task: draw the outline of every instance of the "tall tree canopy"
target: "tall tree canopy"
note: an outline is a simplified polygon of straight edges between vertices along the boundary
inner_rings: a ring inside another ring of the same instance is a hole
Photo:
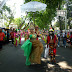
[[[9,7],[5,4],[1,10],[0,11],[1,16],[0,17],[1,19],[5,18],[3,19],[8,22],[5,23],[8,27],[9,25],[14,19],[13,13],[12,12],[10,8],[11,7]],[[8,23],[8,24],[7,25],[7,23]]]
[[[25,0],[25,4],[26,3],[30,1],[36,1],[41,2],[47,4],[46,12],[45,10],[43,13],[41,12],[38,13],[37,11],[35,14],[35,24],[39,25],[39,26],[41,29],[48,28],[51,23],[51,22],[54,18],[56,15],[56,8],[60,7],[58,6],[62,4],[62,0]],[[33,15],[30,13],[29,12],[29,17],[32,17],[33,22],[34,20]]]

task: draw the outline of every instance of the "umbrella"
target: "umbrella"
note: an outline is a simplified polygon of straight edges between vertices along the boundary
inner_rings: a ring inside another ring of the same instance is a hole
[[[31,1],[27,3],[22,5],[21,8],[22,12],[32,12],[41,11],[46,9],[47,5],[43,3],[35,1]],[[35,24],[35,15],[34,17],[34,26]]]
[[[31,1],[27,3],[22,5],[21,8],[22,11],[30,12],[34,12],[44,10],[46,9],[47,5],[43,3],[35,1]]]

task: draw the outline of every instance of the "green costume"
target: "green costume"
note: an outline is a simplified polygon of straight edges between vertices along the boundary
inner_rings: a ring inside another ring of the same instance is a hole
[[[29,61],[29,57],[32,49],[32,42],[31,44],[30,40],[26,40],[22,46],[21,47],[22,50],[24,50],[24,56],[26,56],[26,65],[30,65],[32,63]]]
[[[36,35],[34,34],[32,34],[29,36],[30,40],[26,40],[22,46],[21,47],[22,50],[24,50],[24,56],[26,56],[26,65],[31,65],[29,64],[33,63],[41,64],[41,54],[43,50],[43,46],[41,42],[38,40],[36,40]]]

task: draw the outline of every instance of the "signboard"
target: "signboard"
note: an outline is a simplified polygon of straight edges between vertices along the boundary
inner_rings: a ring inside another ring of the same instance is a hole
[[[67,10],[57,10],[57,16],[60,16],[65,17],[67,12]]]

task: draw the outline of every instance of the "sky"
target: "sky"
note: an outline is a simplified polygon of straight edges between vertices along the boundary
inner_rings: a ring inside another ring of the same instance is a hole
[[[17,18],[21,16],[22,15],[21,10],[20,6],[21,8],[21,6],[24,2],[24,0],[8,0],[6,3],[6,5],[10,7],[12,11],[13,13],[14,11],[14,18]]]

